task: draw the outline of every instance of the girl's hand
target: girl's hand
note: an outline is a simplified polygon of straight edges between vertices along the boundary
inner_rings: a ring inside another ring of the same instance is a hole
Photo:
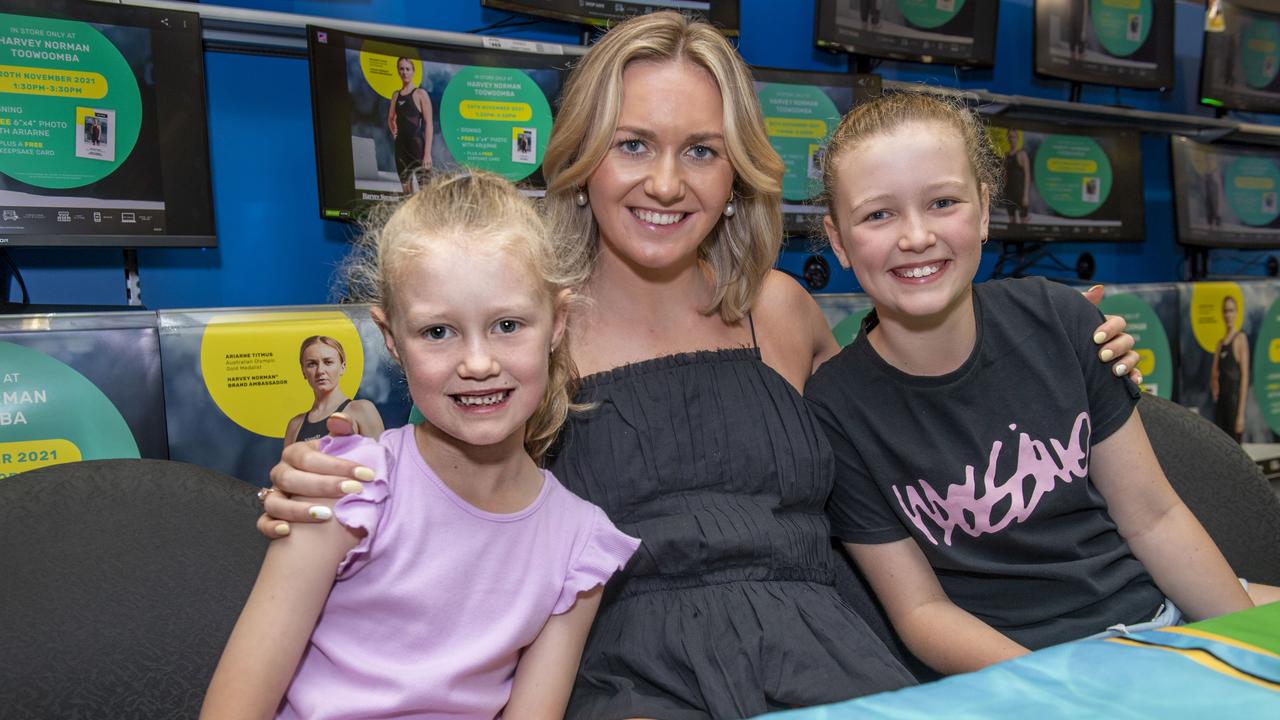
[[[270,539],[289,535],[289,522],[317,522],[332,518],[332,511],[326,506],[294,501],[290,495],[339,498],[346,494],[360,492],[363,487],[361,482],[373,479],[372,471],[351,461],[327,455],[318,449],[318,441],[297,442],[284,449],[281,461],[269,472],[273,488],[265,493],[263,514],[257,521],[258,531]],[[344,436],[356,434],[356,422],[342,413],[334,413],[326,422],[330,436]]]
[[[1107,315],[1103,324],[1096,329],[1093,338],[1094,342],[1099,345],[1098,357],[1101,362],[1113,363],[1112,370],[1118,376],[1127,375],[1133,382],[1141,384],[1143,378],[1137,367],[1139,356],[1133,349],[1136,340],[1124,331],[1127,324],[1123,316]],[[1100,284],[1092,287],[1082,294],[1096,306],[1100,303],[1104,293],[1104,286]]]

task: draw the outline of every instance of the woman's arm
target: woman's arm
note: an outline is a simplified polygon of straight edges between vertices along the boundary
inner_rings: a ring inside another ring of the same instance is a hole
[[[756,335],[764,362],[781,375],[801,393],[812,371],[838,352],[839,348],[821,311],[812,296],[800,286],[796,280],[776,270],[771,270],[752,308],[752,314]]]
[[[558,719],[563,718],[580,662],[587,635],[597,611],[604,586],[599,586],[579,594],[577,601],[569,611],[550,617],[536,639],[522,654],[516,670],[511,696],[503,714],[512,718]]]
[[[1171,487],[1159,466],[1137,412],[1133,412],[1121,428],[1091,449],[1090,479],[1104,496],[1110,514],[1136,557],[1142,562],[1160,589],[1189,617],[1197,620],[1252,607],[1252,603],[1214,542]]]
[[[432,105],[428,93],[420,88],[415,91],[415,101],[423,117],[424,127],[424,154],[420,166],[425,170],[431,169],[432,165],[431,153],[433,137]]]
[[[970,613],[957,606],[947,597],[927,559],[914,540],[909,538],[882,544],[845,543],[845,547],[869,582],[886,611],[895,630],[915,656],[936,670],[946,674],[968,672],[1028,653],[1027,649],[1002,634]]]
[[[292,536],[271,544],[253,589],[226,646],[212,680],[201,711],[201,719],[228,718],[272,718],[293,677],[332,586],[338,564],[349,550],[357,544],[359,536],[338,522],[302,526]],[[324,504],[331,506],[334,502],[321,500]]]
[[[1233,343],[1240,370],[1240,385],[1238,399],[1238,404],[1235,425],[1235,432],[1239,435],[1243,435],[1245,423],[1245,411],[1247,403],[1250,366],[1250,353],[1247,339],[1243,332],[1240,332]]]
[[[396,120],[396,99],[399,92],[397,89],[390,98],[390,104],[387,116],[387,122],[388,128],[393,139],[397,137],[398,131]]]

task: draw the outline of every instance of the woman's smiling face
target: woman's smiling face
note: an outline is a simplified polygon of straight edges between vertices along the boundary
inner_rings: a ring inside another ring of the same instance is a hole
[[[727,157],[721,92],[708,71],[687,61],[635,61],[624,70],[622,102],[610,149],[586,183],[592,211],[599,227],[601,256],[610,256],[642,273],[678,272],[696,264],[698,248],[712,232],[724,211],[732,190],[734,171]]]

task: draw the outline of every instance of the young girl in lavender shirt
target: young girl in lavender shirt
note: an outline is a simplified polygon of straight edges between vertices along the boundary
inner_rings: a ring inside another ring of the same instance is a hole
[[[574,373],[566,344],[565,321],[570,294],[541,218],[513,186],[495,176],[475,173],[436,180],[398,207],[378,230],[366,234],[350,275],[353,287],[366,291],[389,352],[404,369],[411,396],[427,421],[387,431],[377,441],[357,436],[325,438],[321,448],[371,470],[372,482],[339,500],[316,499],[313,512],[339,521],[302,526],[272,546],[211,683],[201,718],[497,718],[561,718],[605,581],[628,560],[640,542],[619,532],[600,509],[576,497],[537,464],[569,412]]]

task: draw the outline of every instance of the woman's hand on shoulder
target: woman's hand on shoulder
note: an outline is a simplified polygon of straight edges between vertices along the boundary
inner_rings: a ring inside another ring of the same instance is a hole
[[[269,471],[273,492],[266,493],[264,500],[264,513],[257,522],[259,532],[271,539],[289,535],[289,522],[320,522],[332,518],[332,510],[322,505],[292,500],[291,495],[334,498],[362,490],[361,481],[373,480],[373,470],[348,460],[328,455],[319,450],[317,440],[293,443],[285,448],[280,461]],[[331,435],[340,436],[355,434],[358,428],[350,418],[336,414],[326,424]]]
[[[1143,377],[1137,366],[1140,359],[1138,353],[1134,351],[1135,339],[1125,331],[1128,322],[1120,315],[1105,315],[1103,324],[1096,329],[1092,337],[1094,343],[1099,346],[1097,358],[1104,363],[1112,363],[1112,372],[1118,376],[1128,375],[1133,382],[1141,384]],[[1105,291],[1103,285],[1099,284],[1091,287],[1082,294],[1096,306],[1100,304]]]
[[[812,296],[793,278],[777,270],[771,270],[752,309],[757,336],[764,361],[800,390],[816,368],[839,351],[827,321]]]

